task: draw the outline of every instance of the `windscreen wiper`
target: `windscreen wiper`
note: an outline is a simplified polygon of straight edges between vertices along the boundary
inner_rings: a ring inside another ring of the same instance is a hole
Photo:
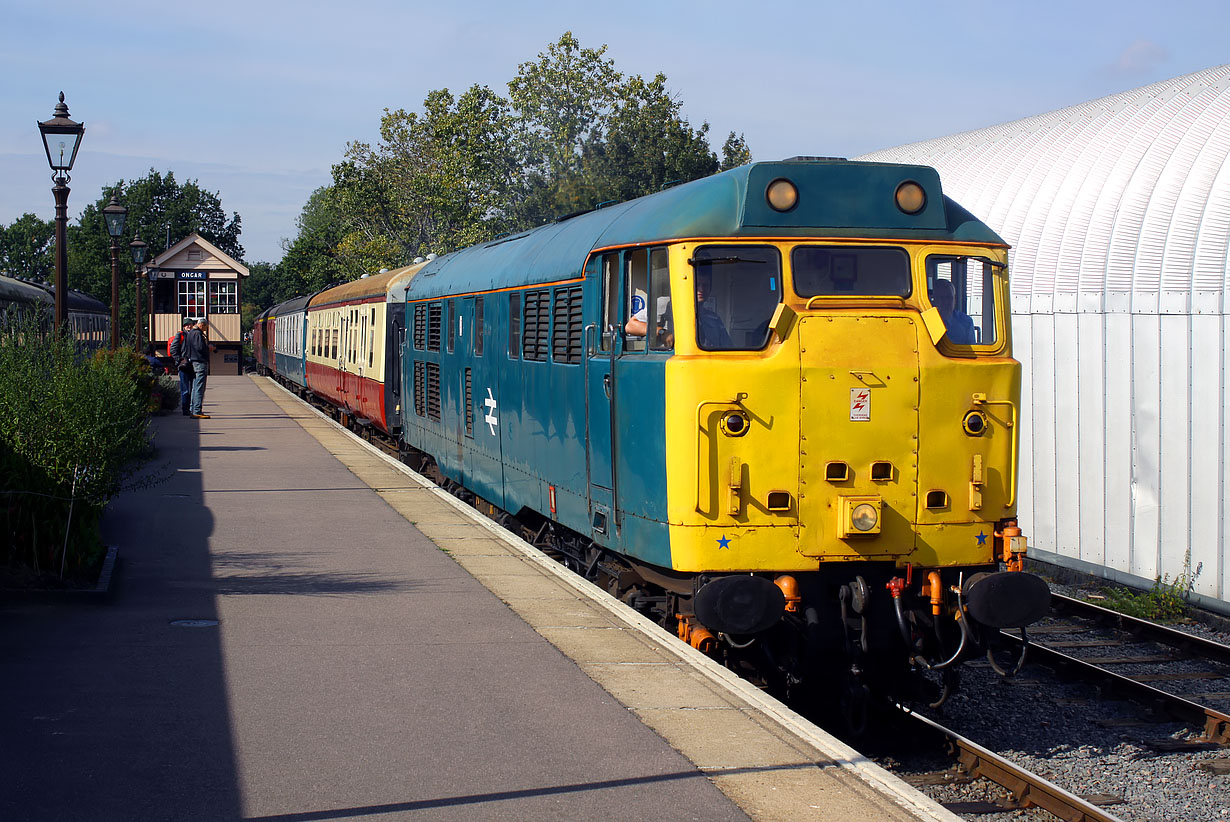
[[[755,263],[758,264],[765,264],[768,260],[743,258],[736,256],[728,256],[726,257],[704,257],[706,258],[693,257],[687,260],[688,264],[695,266],[702,263],[713,264]]]

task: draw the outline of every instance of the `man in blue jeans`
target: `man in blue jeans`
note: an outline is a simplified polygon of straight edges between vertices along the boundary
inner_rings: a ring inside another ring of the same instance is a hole
[[[190,415],[190,395],[193,378],[192,366],[186,362],[184,351],[184,342],[188,333],[197,322],[194,318],[184,317],[182,324],[182,329],[170,342],[168,346],[168,355],[171,359],[172,367],[176,369],[179,377],[179,381],[182,415]],[[182,368],[180,363],[186,363]]]
[[[190,415],[197,419],[209,419],[209,415],[203,413],[203,400],[209,367],[209,353],[214,347],[206,340],[207,321],[202,317],[189,332],[184,341],[184,356],[192,365],[194,375],[190,399]]]

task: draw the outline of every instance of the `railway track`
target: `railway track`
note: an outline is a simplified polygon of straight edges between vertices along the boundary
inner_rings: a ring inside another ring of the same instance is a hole
[[[898,705],[901,712],[900,720],[913,726],[907,732],[930,740],[932,744],[944,747],[969,778],[984,778],[1004,788],[1010,793],[1012,800],[996,809],[1006,811],[1037,807],[1066,822],[1122,822],[1119,818],[1095,804],[1091,799],[1079,796],[1024,768],[935,721]],[[906,780],[920,787],[935,783],[933,774]]]
[[[1230,647],[1166,626],[1121,614],[1084,601],[1053,593],[1051,618],[1029,629],[1029,659],[1066,675],[1094,683],[1101,689],[1146,706],[1151,711],[1202,729],[1202,741],[1230,747]],[[1005,632],[1004,636],[1019,645],[1021,638]]]

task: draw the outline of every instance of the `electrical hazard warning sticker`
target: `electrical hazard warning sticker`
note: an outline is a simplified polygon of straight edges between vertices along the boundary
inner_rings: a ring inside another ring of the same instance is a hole
[[[870,389],[866,388],[852,388],[850,391],[850,421],[870,421],[871,417],[870,406]]]

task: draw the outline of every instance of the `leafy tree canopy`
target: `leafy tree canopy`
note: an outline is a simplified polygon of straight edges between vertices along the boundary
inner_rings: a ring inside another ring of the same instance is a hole
[[[10,276],[31,278],[50,282],[54,276],[54,222],[42,220],[32,213],[25,213],[6,228],[0,228],[0,272]]]

